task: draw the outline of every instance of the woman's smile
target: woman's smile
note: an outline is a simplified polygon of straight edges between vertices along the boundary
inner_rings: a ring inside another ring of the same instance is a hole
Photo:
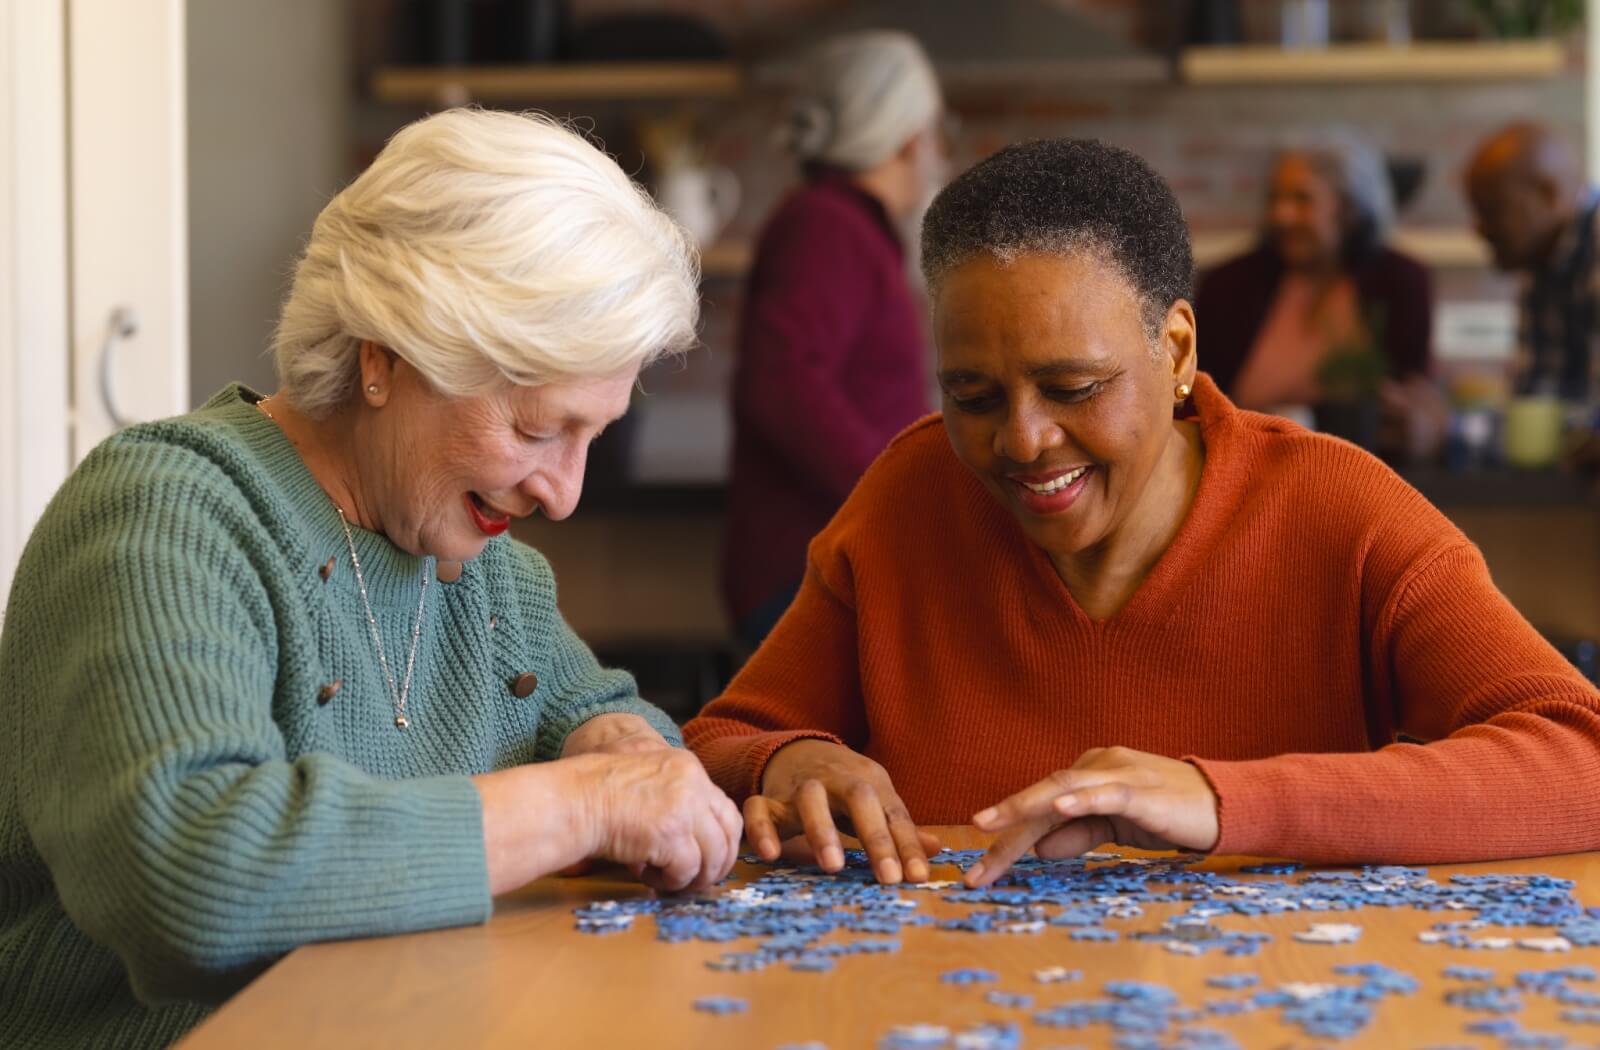
[[[1092,480],[1094,468],[1091,464],[1043,473],[1021,474],[1008,474],[1006,478],[1009,488],[1023,508],[1035,514],[1048,515],[1064,513],[1078,501]]]
[[[491,506],[476,492],[469,492],[464,499],[472,520],[479,530],[489,537],[497,536],[506,531],[512,519],[512,514],[500,510]]]

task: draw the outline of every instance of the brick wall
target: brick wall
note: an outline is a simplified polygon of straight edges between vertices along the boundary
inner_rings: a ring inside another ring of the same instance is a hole
[[[1297,132],[1328,125],[1354,129],[1391,154],[1425,163],[1426,181],[1401,220],[1404,225],[1461,229],[1470,221],[1458,182],[1462,166],[1476,141],[1510,119],[1537,117],[1582,140],[1583,74],[1577,69],[1556,78],[1531,81],[1241,87],[1173,84],[1036,84],[1004,77],[946,83],[950,106],[961,118],[955,160],[964,167],[1011,140],[1066,135],[1098,137],[1138,151],[1169,179],[1197,233],[1251,228],[1258,219],[1267,164],[1275,147]],[[599,135],[630,170],[642,171],[642,161],[632,141],[636,118],[684,108],[698,116],[709,156],[738,174],[743,202],[725,237],[747,242],[795,177],[792,163],[769,145],[769,136],[782,111],[782,89],[766,85],[733,100],[643,104],[547,103],[557,113],[591,118]],[[644,10],[702,17],[727,37],[736,53],[769,52],[798,27],[811,28],[851,0],[570,0],[575,20]],[[1172,5],[1161,0],[1056,0],[1151,48],[1160,47],[1173,33]],[[357,161],[364,161],[393,127],[417,114],[414,109],[368,106],[357,109]],[[402,0],[355,0],[361,66],[378,60],[383,19]],[[1511,285],[1485,272],[1441,272],[1441,294],[1448,299],[1507,298]],[[1420,29],[1459,32],[1469,27],[1456,0],[1411,0]],[[723,281],[709,288],[708,336],[725,346],[723,316],[735,310],[736,285]],[[1246,30],[1270,34],[1278,0],[1244,0]],[[1361,4],[1334,5],[1343,13]],[[985,0],[970,0],[976,13]]]
[[[963,118],[955,161],[963,166],[1016,139],[1065,135],[1094,136],[1134,149],[1170,179],[1196,231],[1252,227],[1260,210],[1265,168],[1275,145],[1295,131],[1332,123],[1361,130],[1380,148],[1426,162],[1427,179],[1403,224],[1461,229],[1469,218],[1457,184],[1461,166],[1476,140],[1507,120],[1538,116],[1581,140],[1583,79],[1575,72],[1554,79],[1523,82],[1336,86],[1202,87],[1170,84],[1042,86],[1004,79],[948,84],[950,106]],[[580,633],[595,640],[618,637],[716,638],[724,631],[714,587],[719,522],[711,514],[656,518],[580,508],[579,517],[565,526],[540,523],[525,537],[548,549],[562,579],[564,608]],[[742,184],[742,204],[726,238],[749,239],[795,176],[791,163],[768,146],[768,136],[781,111],[781,94],[760,89],[735,100],[709,100],[687,104],[699,118],[710,158],[734,170]],[[738,280],[717,278],[705,284],[704,348],[646,377],[645,417],[660,403],[702,406],[700,423],[672,440],[700,446],[699,461],[720,464],[726,426],[724,401],[738,310]],[[704,16],[743,51],[782,38],[790,27],[822,17],[846,0],[574,0],[578,18],[646,9]],[[637,116],[676,110],[677,105],[553,105],[555,111],[585,116],[631,171],[641,162],[630,140]],[[1151,13],[1166,8],[1159,0],[1067,0],[1148,43],[1161,40],[1167,27]],[[1441,299],[1507,299],[1510,283],[1484,270],[1451,270],[1437,274]],[[356,112],[358,161],[415,110],[367,105]],[[358,0],[357,19],[377,20],[388,0]],[[358,27],[353,39],[367,44],[364,62],[372,62],[372,35]]]
[[[1258,210],[1263,172],[1273,147],[1291,133],[1325,124],[1358,129],[1382,149],[1428,163],[1428,180],[1406,222],[1425,225],[1463,225],[1467,218],[1455,179],[1474,142],[1507,120],[1536,116],[1582,138],[1582,76],[1577,71],[1555,79],[1519,82],[1247,87],[1173,85],[1032,87],[1017,81],[947,84],[951,107],[964,118],[958,160],[968,163],[1015,139],[1063,135],[1096,136],[1138,151],[1170,179],[1197,230],[1230,227],[1253,221]],[[647,9],[692,14],[707,20],[728,36],[736,50],[747,50],[752,40],[769,49],[775,26],[816,23],[845,0],[574,0],[575,18]],[[791,176],[786,161],[765,148],[765,132],[778,112],[776,98],[752,96],[735,112],[715,111],[710,142],[720,159],[739,168],[749,189],[737,233],[754,225]],[[1064,0],[1109,26],[1148,41],[1170,31],[1138,0]]]
[[[1582,142],[1583,76],[1575,70],[1554,78],[1526,81],[1324,85],[1206,86],[1179,84],[1031,84],[1002,76],[948,82],[949,105],[961,118],[955,161],[962,168],[1013,140],[1066,135],[1096,137],[1134,149],[1168,177],[1196,233],[1251,229],[1260,217],[1267,166],[1275,149],[1298,133],[1330,125],[1358,131],[1385,152],[1424,163],[1425,182],[1401,218],[1402,225],[1462,230],[1471,223],[1460,185],[1461,170],[1476,142],[1507,121],[1537,116]],[[796,176],[791,161],[770,147],[767,138],[782,112],[782,90],[768,87],[733,102],[709,101],[695,105],[710,158],[736,172],[743,188],[741,208],[724,238],[747,242]],[[738,281],[714,280],[707,283],[704,350],[685,369],[651,376],[651,388],[660,396],[713,398],[726,382],[738,310]],[[710,4],[668,0],[655,7],[695,12],[710,18],[740,49],[771,38],[773,25],[792,25],[798,17],[824,17],[836,0],[723,0]],[[1514,283],[1485,268],[1436,270],[1440,301],[1510,300]],[[1078,5],[1136,35],[1160,36],[1145,7],[1116,0],[1078,0]],[[626,113],[589,107],[614,146],[626,141]],[[580,0],[578,16],[637,7],[622,0]]]

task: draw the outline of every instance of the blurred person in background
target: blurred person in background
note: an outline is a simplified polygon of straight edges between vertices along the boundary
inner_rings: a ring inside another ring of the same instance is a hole
[[[791,602],[804,573],[806,544],[831,518],[867,467],[895,434],[931,409],[931,380],[919,298],[910,284],[905,236],[947,176],[943,99],[931,62],[913,38],[902,33],[873,31],[841,36],[824,43],[804,61],[800,87],[779,136],[800,162],[805,181],[779,204],[759,238],[745,294],[733,398],[735,433],[723,568],[725,602],[741,643],[757,646]]]
[[[1600,257],[1596,251],[1596,225],[1600,196],[1584,179],[1581,162],[1570,144],[1539,123],[1517,123],[1498,131],[1478,147],[1466,172],[1466,187],[1480,234],[1491,249],[1497,268],[1524,278],[1512,382],[1517,396],[1554,395],[1567,402],[1591,407],[1600,391],[1596,376],[1600,361],[1596,338],[1597,304],[1600,300]]]
[[[1427,269],[1386,245],[1396,217],[1393,187],[1381,154],[1359,139],[1341,133],[1324,134],[1278,153],[1271,170],[1263,236],[1257,248],[1212,270],[1200,281],[1195,311],[1207,334],[1207,370],[1241,408],[1287,415],[1311,425],[1313,407],[1342,392],[1328,390],[1330,369],[1367,376],[1382,404],[1384,425],[1377,442],[1385,452],[1426,454],[1435,448],[1444,417],[1442,400],[1429,381],[1433,295]]]

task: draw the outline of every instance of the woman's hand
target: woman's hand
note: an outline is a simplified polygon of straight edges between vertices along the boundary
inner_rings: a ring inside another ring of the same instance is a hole
[[[1449,400],[1438,386],[1426,376],[1412,376],[1403,381],[1385,379],[1378,391],[1381,410],[1379,437],[1380,447],[1387,453],[1415,462],[1426,462],[1436,457],[1448,434],[1451,412]]]
[[[712,782],[697,758],[689,751],[667,748],[612,755],[583,756],[572,761],[590,763],[589,785],[585,793],[594,816],[595,845],[590,855],[628,865],[650,887],[667,891],[706,890],[727,875],[737,858],[742,826],[737,806]]]
[[[638,715],[626,713],[608,713],[591,718],[569,733],[564,743],[561,756],[565,758],[585,754],[623,754],[670,748],[671,746],[647,720]]]
[[[1187,849],[1209,852],[1219,836],[1216,795],[1199,769],[1189,763],[1119,747],[1087,750],[1070,769],[1059,771],[973,817],[973,823],[981,830],[1000,833],[984,857],[965,874],[968,887],[988,886],[1002,875],[1030,846],[1044,859],[1074,857],[1107,842],[1154,850]]]
[[[805,739],[786,744],[769,758],[762,779],[762,794],[749,797],[744,806],[746,834],[757,853],[770,862],[783,853],[783,840],[800,834],[821,868],[831,872],[844,868],[844,857],[839,832],[840,823],[863,844],[880,883],[899,883],[903,877],[919,883],[929,878],[927,855],[940,849],[939,839],[917,828],[881,765],[845,747],[823,740]]]
[[[624,754],[671,748],[671,746],[647,720],[637,715],[626,713],[608,713],[591,718],[569,733],[563,745],[561,757],[566,758],[584,754]],[[564,877],[577,877],[587,874],[592,869],[592,858],[586,858],[561,870],[558,874]]]
[[[663,746],[617,754],[589,753],[472,777],[482,800],[485,847],[491,894],[506,892],[544,875],[570,869],[592,858],[613,860],[631,868],[648,886],[666,891],[706,889],[727,875],[737,857],[741,826],[737,806],[711,782],[697,758],[686,751]]]

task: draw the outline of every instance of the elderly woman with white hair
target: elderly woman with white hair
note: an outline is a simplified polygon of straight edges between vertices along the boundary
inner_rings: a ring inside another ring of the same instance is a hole
[[[801,162],[806,182],[782,202],[760,236],[745,293],[734,387],[735,438],[723,565],[725,600],[739,637],[752,646],[761,640],[792,600],[804,573],[806,545],[833,515],[867,467],[896,433],[930,409],[929,353],[920,320],[921,309],[908,280],[903,236],[944,180],[943,104],[935,72],[916,41],[904,34],[882,31],[844,35],[823,44],[802,63],[801,82],[781,136]]]
[[[484,922],[494,895],[594,857],[622,862],[657,889],[705,888],[731,869],[741,828],[739,814],[625,673],[604,670],[560,618],[550,566],[537,552],[503,535],[514,517],[566,517],[577,502],[589,442],[625,410],[640,366],[691,342],[697,318],[697,262],[681,231],[599,150],[552,120],[457,110],[410,125],[318,217],[275,336],[280,389],[267,397],[233,384],[188,416],[126,429],[93,451],[55,497],[22,557],[0,646],[0,689],[6,720],[0,766],[0,1046],[166,1046],[277,956],[309,942]]]
[[[1396,214],[1393,190],[1382,156],[1363,141],[1342,133],[1324,133],[1281,151],[1272,166],[1263,236],[1258,248],[1211,271],[1199,284],[1195,311],[1207,329],[1206,369],[1242,408],[1299,416],[1324,398],[1323,364],[1338,351],[1369,347],[1381,354],[1389,383],[1384,390],[1389,406],[1403,413],[1426,395],[1418,386],[1430,370],[1432,301],[1431,278],[1420,264],[1386,245]]]

